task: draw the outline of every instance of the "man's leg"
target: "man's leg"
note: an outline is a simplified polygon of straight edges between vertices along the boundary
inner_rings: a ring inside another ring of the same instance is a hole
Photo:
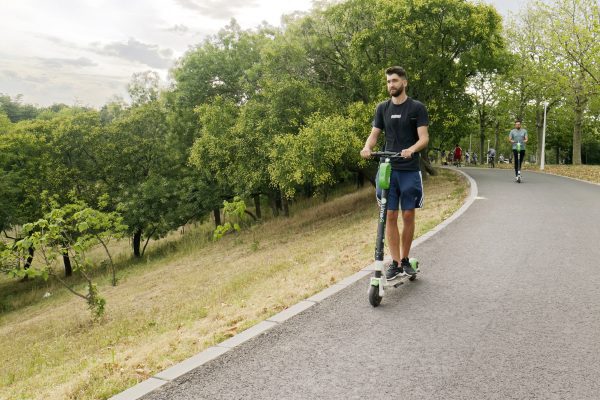
[[[518,174],[519,168],[519,152],[518,154],[517,150],[513,150],[514,167],[515,171],[515,176],[519,175]]]
[[[393,260],[399,263],[401,259],[400,254],[400,237],[398,225],[399,210],[388,210],[387,214],[386,233],[388,245],[392,259]]]
[[[415,210],[414,209],[410,210],[403,210],[402,213],[403,226],[401,247],[400,254],[400,259],[409,257],[409,255],[413,239],[415,227]]]

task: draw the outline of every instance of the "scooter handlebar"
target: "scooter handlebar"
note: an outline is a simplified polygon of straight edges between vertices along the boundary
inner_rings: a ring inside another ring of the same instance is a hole
[[[401,154],[400,152],[380,151],[376,152],[372,152],[370,156],[371,158],[375,158],[379,159],[384,158],[397,159],[404,158]]]

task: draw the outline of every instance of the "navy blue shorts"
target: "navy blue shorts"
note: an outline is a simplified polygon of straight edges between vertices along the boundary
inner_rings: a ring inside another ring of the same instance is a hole
[[[411,210],[423,207],[423,191],[422,176],[420,171],[410,171],[392,170],[390,184],[390,188],[388,194],[388,210],[399,210],[399,205],[404,210]],[[381,197],[381,190],[378,186],[376,189],[376,195],[379,203]]]

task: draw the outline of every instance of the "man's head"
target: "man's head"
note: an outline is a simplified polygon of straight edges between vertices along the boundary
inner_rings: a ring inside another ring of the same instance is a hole
[[[404,93],[407,85],[407,80],[406,71],[401,67],[397,66],[393,66],[386,69],[387,89],[389,94],[393,97],[398,97]]]
[[[515,127],[516,129],[520,129],[521,127],[521,121],[520,119],[516,119],[515,122]]]

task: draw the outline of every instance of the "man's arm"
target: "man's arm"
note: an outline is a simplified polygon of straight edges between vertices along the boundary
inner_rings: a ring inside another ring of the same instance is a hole
[[[372,150],[376,145],[378,140],[379,135],[382,131],[381,129],[374,127],[373,127],[370,134],[365,143],[364,147],[361,151],[360,153],[361,157],[365,158],[369,158],[371,156]]]
[[[514,141],[512,135],[512,130],[509,134],[508,138],[510,143],[514,143]]]
[[[417,128],[417,133],[419,138],[417,142],[413,145],[406,149],[402,150],[401,156],[405,158],[411,158],[415,152],[418,152],[424,149],[427,145],[429,141],[428,126],[424,125]]]

